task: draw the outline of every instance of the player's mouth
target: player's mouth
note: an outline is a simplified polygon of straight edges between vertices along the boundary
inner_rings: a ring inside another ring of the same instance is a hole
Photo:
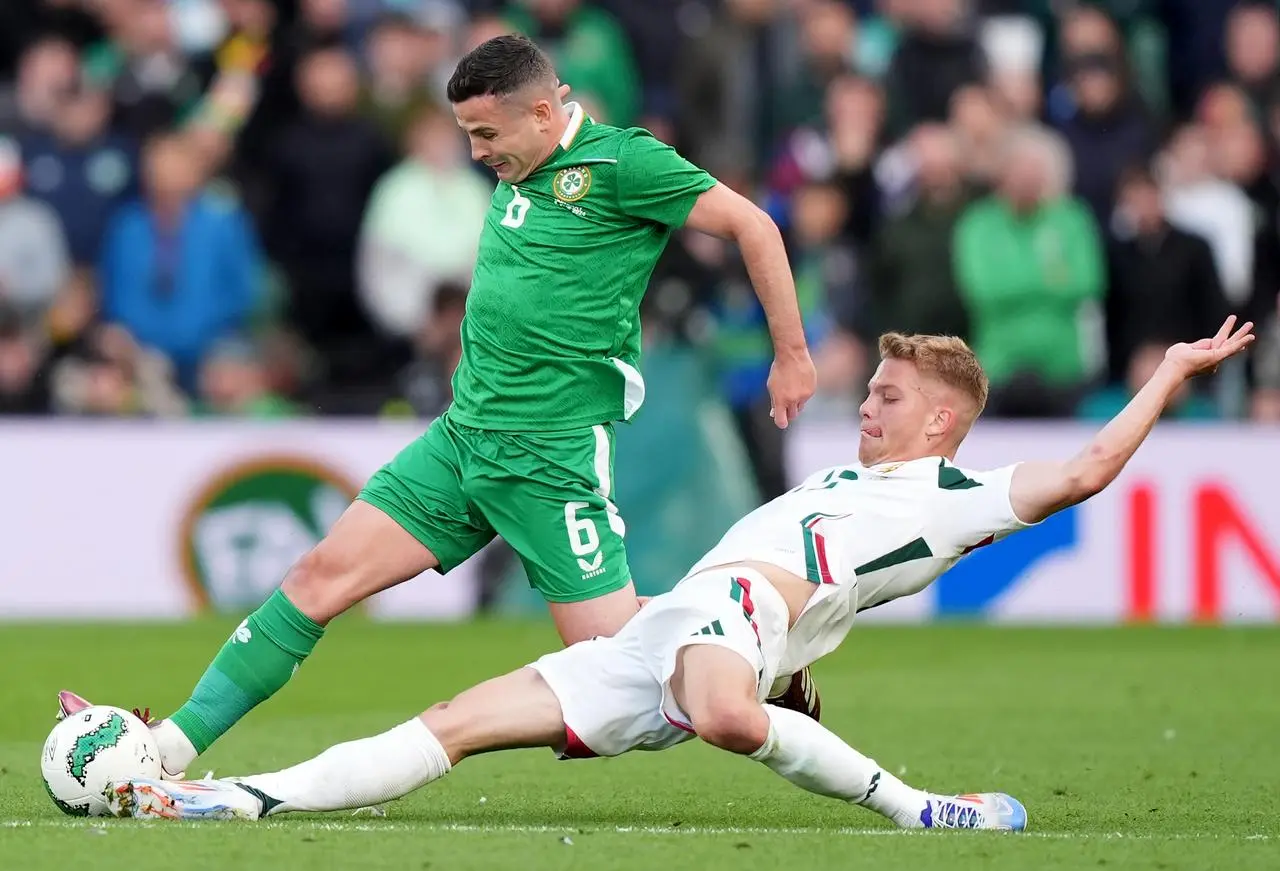
[[[882,437],[883,433],[881,428],[877,426],[868,426],[870,425],[861,427],[861,434],[865,437],[878,439]]]
[[[504,161],[500,161],[486,164],[495,172],[499,174],[509,165]]]

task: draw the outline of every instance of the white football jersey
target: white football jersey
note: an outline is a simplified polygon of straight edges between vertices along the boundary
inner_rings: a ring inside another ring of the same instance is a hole
[[[742,561],[770,563],[809,580],[819,587],[789,634],[786,656],[779,674],[794,673],[837,647],[850,629],[856,613],[923,590],[967,553],[1027,526],[1015,516],[1009,497],[1014,465],[986,472],[965,471],[938,456],[901,463],[889,463],[868,467],[857,464],[818,471],[797,487],[741,518],[690,572]]]

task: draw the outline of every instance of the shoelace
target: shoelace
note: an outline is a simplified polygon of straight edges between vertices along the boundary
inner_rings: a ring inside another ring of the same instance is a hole
[[[152,725],[152,716],[149,707],[140,709],[138,708],[132,708],[132,713],[145,724]]]
[[[981,828],[985,819],[979,807],[947,800],[939,803],[935,806],[935,812],[933,816],[935,827],[962,829]]]

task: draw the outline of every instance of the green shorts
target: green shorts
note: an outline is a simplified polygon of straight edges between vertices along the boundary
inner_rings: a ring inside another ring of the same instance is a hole
[[[624,546],[625,527],[611,499],[614,443],[611,424],[558,432],[531,434],[478,430],[452,422],[447,413],[371,477],[358,498],[382,510],[433,552],[445,573],[468,559],[499,534],[520,557],[532,586],[549,602],[573,602],[595,598],[624,587],[631,579]]]

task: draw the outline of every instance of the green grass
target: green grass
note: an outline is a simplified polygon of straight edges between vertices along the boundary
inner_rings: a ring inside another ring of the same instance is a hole
[[[470,759],[444,780],[388,807],[386,817],[344,815],[285,817],[259,824],[181,825],[63,818],[43,794],[38,773],[39,748],[52,723],[56,690],[66,685],[107,704],[177,706],[235,620],[172,625],[110,626],[0,625],[0,868],[50,869],[91,858],[94,868],[381,869],[746,869],[795,865],[805,868],[1157,869],[1280,868],[1280,629],[1136,628],[1097,630],[998,629],[973,626],[856,629],[844,648],[817,666],[827,725],[912,783],[940,791],[1005,790],[1025,801],[1034,831],[1018,836],[981,833],[897,833],[873,814],[801,792],[758,765],[692,742],[669,752],[595,761],[556,763],[548,751],[524,751]],[[354,618],[338,622],[298,678],[218,743],[199,764],[225,775],[271,769],[301,760],[337,741],[383,730],[472,683],[528,661],[555,645],[546,623],[497,622],[447,626],[377,625]]]

